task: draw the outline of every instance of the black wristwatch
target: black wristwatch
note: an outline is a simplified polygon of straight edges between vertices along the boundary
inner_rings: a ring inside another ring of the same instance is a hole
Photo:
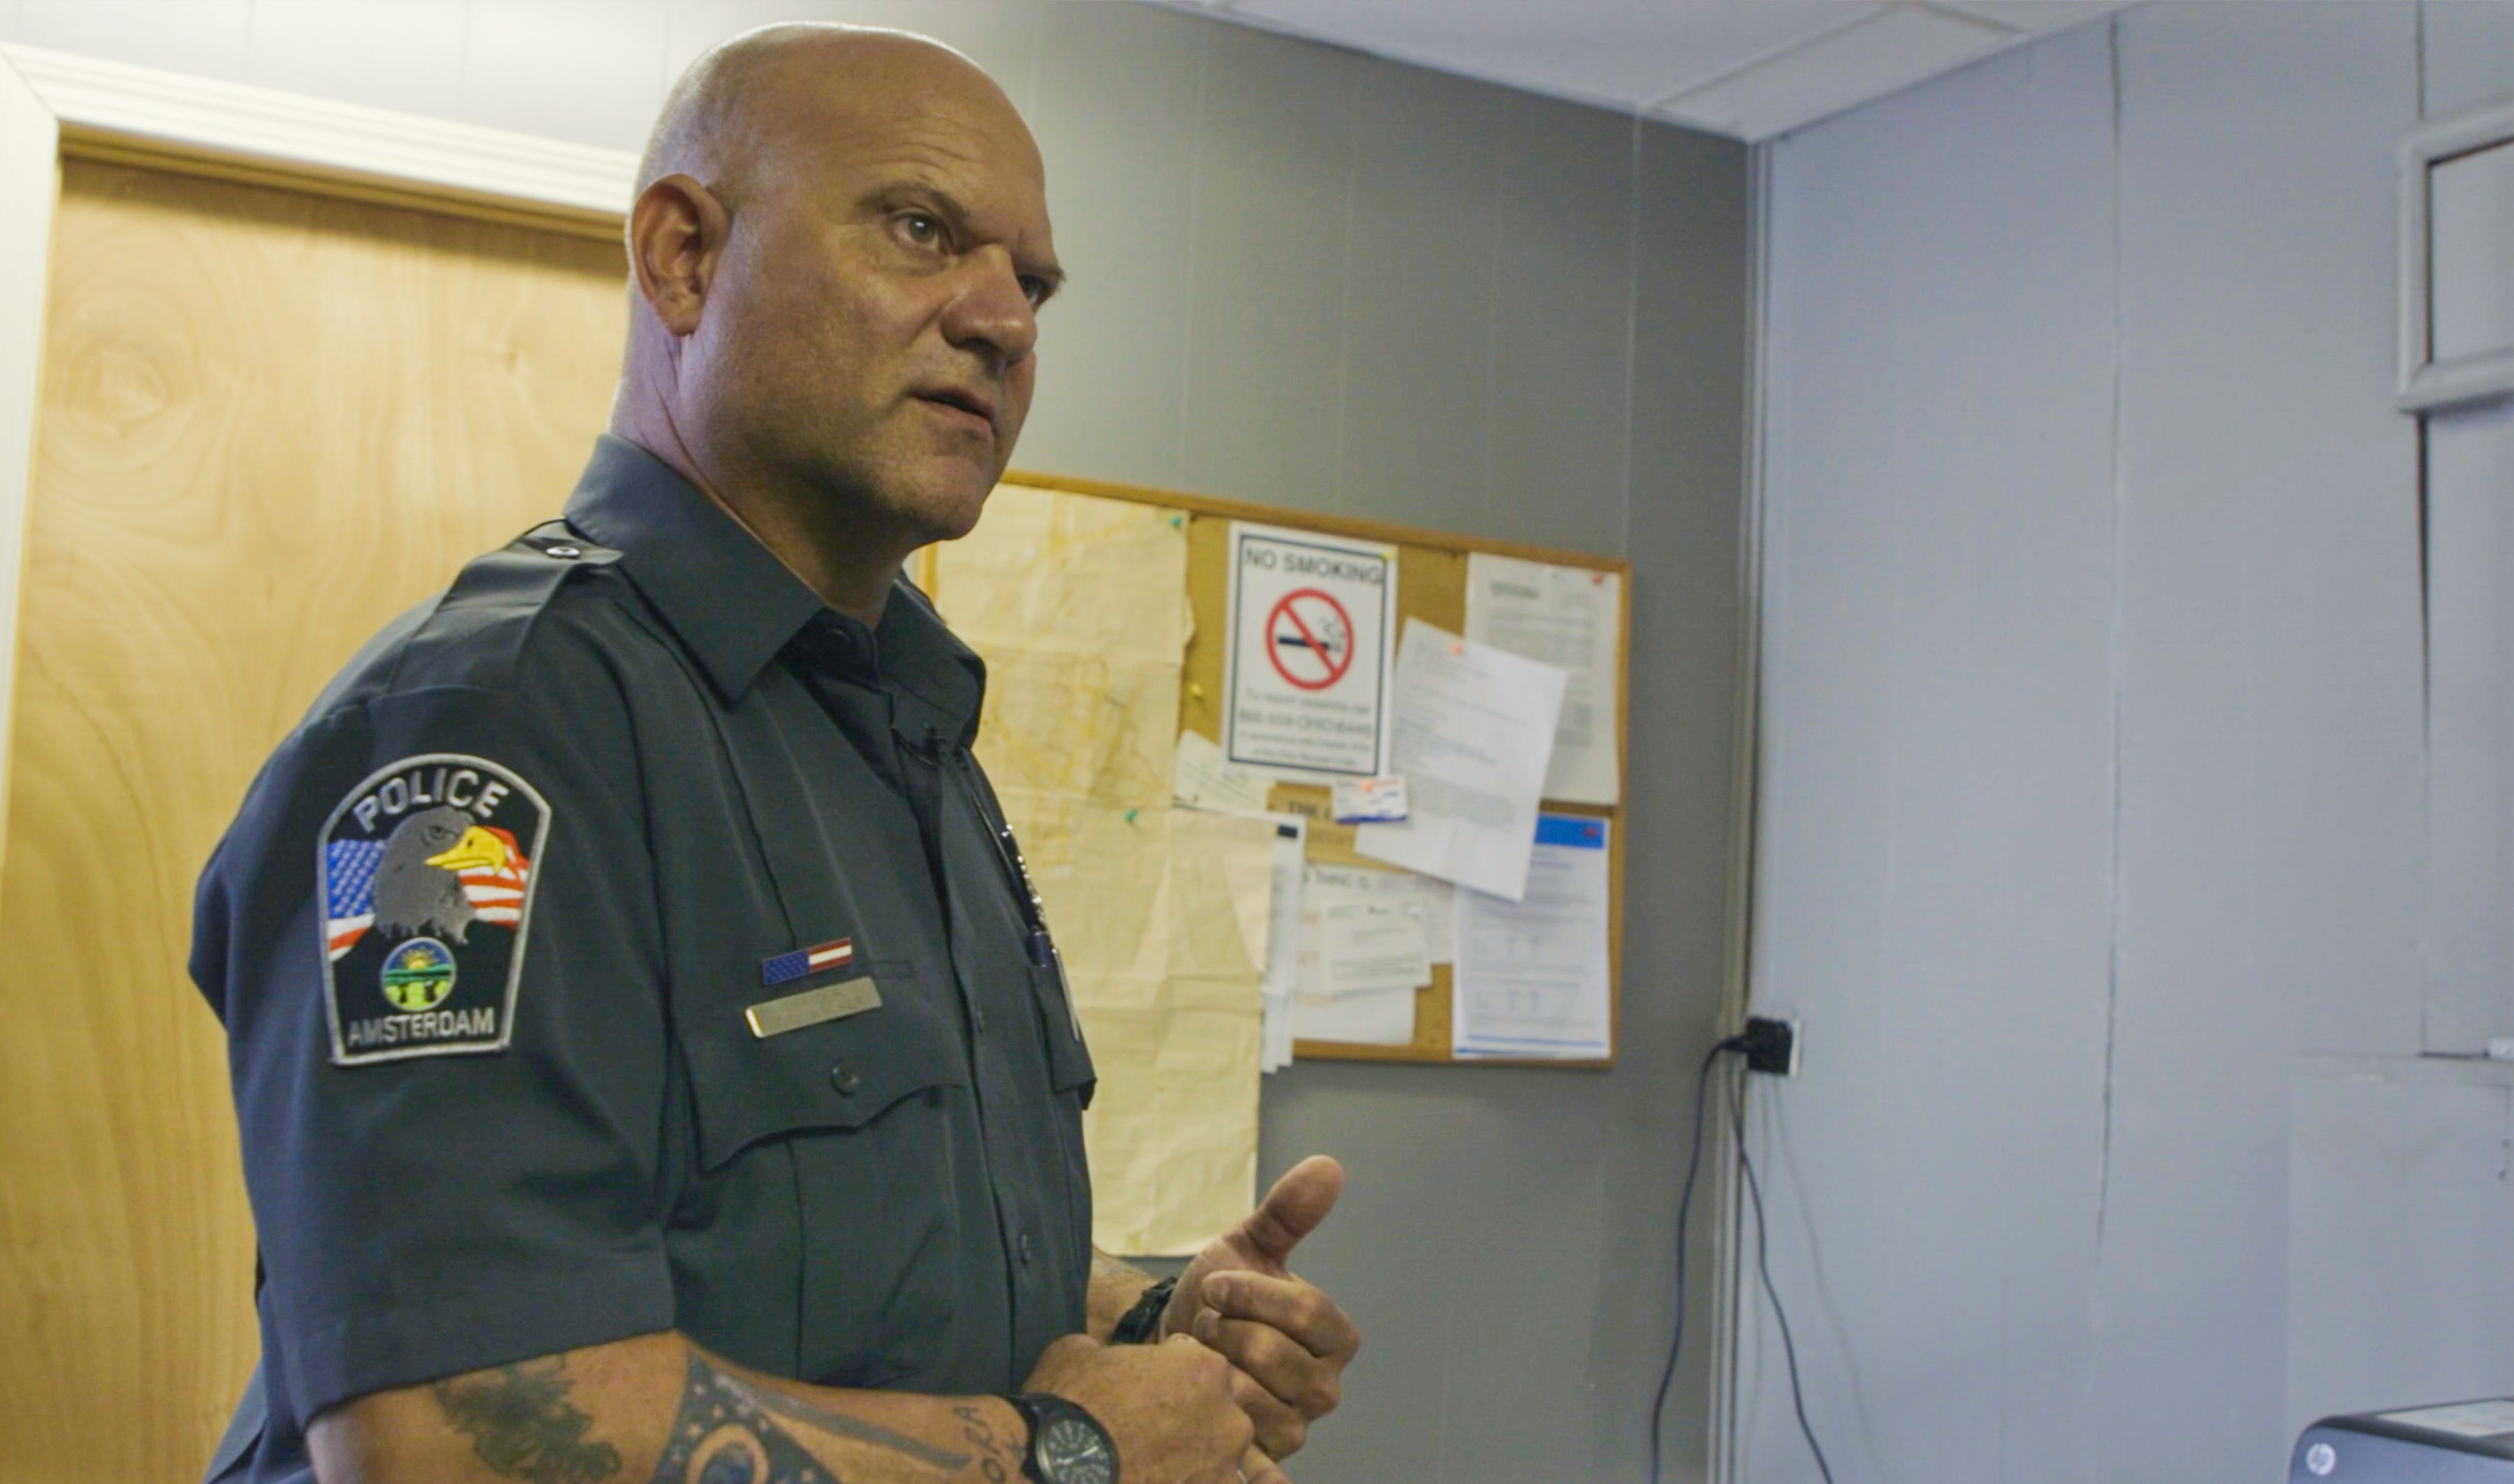
[[[1118,1484],[1118,1462],[1114,1443],[1104,1426],[1081,1406],[1060,1396],[1044,1393],[1012,1393],[1003,1397],[1023,1418],[1031,1432],[1023,1472],[1037,1484]]]

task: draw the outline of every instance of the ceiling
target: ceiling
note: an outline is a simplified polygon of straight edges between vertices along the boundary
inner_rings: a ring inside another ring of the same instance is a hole
[[[1461,75],[1667,120],[1751,140],[1766,139],[2046,33],[2123,8],[2124,0],[1173,0],[1183,8]]]

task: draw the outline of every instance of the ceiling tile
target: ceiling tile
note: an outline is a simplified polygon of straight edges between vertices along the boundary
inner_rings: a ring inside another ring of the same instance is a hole
[[[1219,14],[1411,62],[1540,92],[1634,107],[1650,103],[1883,8],[1859,0],[1239,0]]]
[[[1673,119],[1750,140],[1764,139],[1895,91],[2011,43],[2015,33],[1941,11],[1897,5],[1694,91],[1666,100],[1656,111]]]

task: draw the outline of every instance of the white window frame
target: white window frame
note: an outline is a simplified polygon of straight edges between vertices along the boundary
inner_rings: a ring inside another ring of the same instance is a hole
[[[2405,135],[2399,146],[2400,358],[2397,405],[2402,412],[2421,414],[2514,392],[2514,343],[2441,361],[2432,358],[2431,173],[2436,165],[2488,148],[2514,142],[2514,103],[2501,103],[2440,119]]]

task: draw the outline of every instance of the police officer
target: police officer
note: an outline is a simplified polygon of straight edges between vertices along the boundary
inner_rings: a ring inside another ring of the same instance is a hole
[[[1060,284],[1035,144],[1002,93],[964,58],[917,37],[827,26],[773,26],[704,57],[674,89],[648,150],[627,233],[636,296],[613,423],[559,520],[468,566],[443,597],[391,625],[351,662],[264,768],[201,881],[192,974],[224,1022],[262,1261],[263,1370],[213,1472],[261,1480],[795,1481],[1135,1484],[1278,1478],[1358,1344],[1351,1319],[1283,1264],[1340,1189],[1332,1160],[1306,1161],[1171,1287],[1094,1255],[1079,1120],[1095,1072],[1003,815],[971,755],[985,670],[898,574],[912,548],[968,532],[1007,461],[1034,390],[1036,313]]]

